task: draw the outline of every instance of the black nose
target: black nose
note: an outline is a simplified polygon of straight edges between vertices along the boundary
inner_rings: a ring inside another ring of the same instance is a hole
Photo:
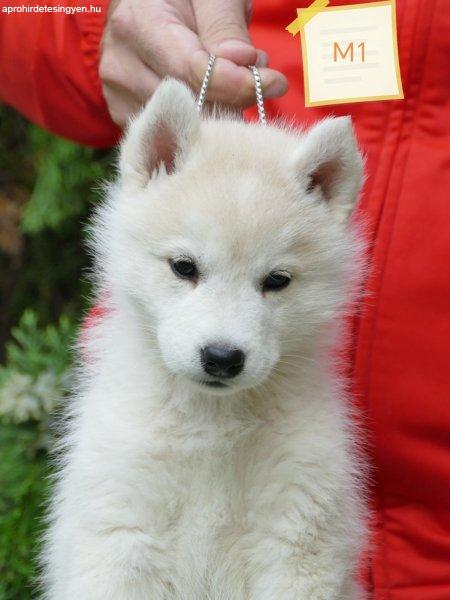
[[[204,347],[201,351],[201,359],[204,370],[210,375],[222,378],[232,378],[238,375],[242,370],[245,359],[244,353],[239,349],[220,346],[211,346]]]

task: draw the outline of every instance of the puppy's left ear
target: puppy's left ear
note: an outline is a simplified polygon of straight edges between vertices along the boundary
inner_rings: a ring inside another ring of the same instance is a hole
[[[363,182],[363,159],[358,149],[350,117],[327,118],[311,128],[304,137],[294,159],[297,176],[306,194],[318,194],[322,201],[327,203],[338,221],[346,222],[355,204]]]
[[[119,167],[124,184],[139,188],[143,188],[155,174],[163,170],[169,175],[178,169],[181,165],[200,130],[200,119],[192,92],[182,83],[174,79],[167,78],[161,83],[145,107],[138,116],[131,120],[120,149],[120,158]]]

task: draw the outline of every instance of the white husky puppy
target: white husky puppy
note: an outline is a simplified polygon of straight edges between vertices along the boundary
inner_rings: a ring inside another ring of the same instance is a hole
[[[349,300],[349,285],[356,275],[361,244],[347,220],[362,184],[362,164],[349,118],[325,119],[306,133],[230,119],[201,119],[190,91],[178,81],[166,80],[129,128],[120,151],[120,174],[93,223],[94,249],[99,267],[99,291],[107,310],[85,334],[79,389],[74,397],[44,556],[44,597],[53,600],[352,600],[358,597],[355,574],[364,531],[362,488],[344,387],[330,361],[330,344],[336,340],[336,321]]]

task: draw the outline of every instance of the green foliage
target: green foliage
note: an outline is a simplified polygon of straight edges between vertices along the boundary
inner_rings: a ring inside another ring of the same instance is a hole
[[[33,597],[32,593],[34,580],[36,576],[36,554],[38,550],[40,534],[43,526],[40,518],[44,501],[49,488],[47,456],[36,444],[35,428],[31,425],[8,425],[0,424],[0,447],[1,451],[0,472],[0,600],[26,600]]]
[[[22,216],[17,228],[17,235],[21,240],[23,247],[20,257],[10,257],[0,251],[0,294],[9,295],[3,302],[0,314],[0,338],[5,336],[27,308],[35,309],[42,323],[54,322],[63,312],[75,320],[86,307],[85,298],[89,296],[89,283],[82,274],[89,268],[89,261],[83,246],[83,224],[87,221],[91,207],[98,201],[100,185],[103,180],[111,178],[114,155],[111,150],[97,150],[86,148],[54,136],[27,122],[12,110],[0,105],[0,209],[2,197],[18,205]]]
[[[10,223],[8,235],[15,237],[14,251],[2,243],[5,238],[0,235],[0,335],[0,504],[0,600],[27,600],[33,597],[33,579],[36,574],[35,558],[42,523],[43,503],[48,493],[50,469],[48,451],[52,444],[55,409],[64,398],[68,389],[72,346],[77,324],[81,322],[90,292],[89,285],[83,273],[89,266],[89,260],[84,250],[82,225],[88,217],[90,209],[97,200],[99,182],[111,176],[112,152],[84,148],[53,136],[30,124],[10,109],[0,105],[0,212],[0,234],[9,214],[19,214],[17,220]]]
[[[51,324],[42,329],[38,326],[38,317],[34,310],[28,309],[23,314],[18,327],[14,327],[11,332],[12,339],[6,344],[6,353],[8,368],[21,372],[35,378],[50,367],[58,375],[62,375],[68,368],[70,364],[70,344],[73,340],[75,329],[74,325],[67,316],[62,315],[57,326]],[[6,369],[0,366],[0,382],[2,382]]]
[[[13,328],[11,341],[7,342],[6,363],[0,369],[0,600],[32,598],[32,582],[36,575],[36,556],[42,524],[43,504],[49,489],[47,451],[52,444],[53,434],[50,426],[53,414],[67,392],[67,377],[70,365],[70,348],[73,342],[75,331],[74,324],[65,316],[61,316],[57,325],[48,325],[40,329],[36,313],[27,309],[17,327]]]
[[[65,316],[61,316],[58,324],[39,328],[36,312],[27,309],[18,325],[12,332],[12,340],[7,343],[6,364],[0,367],[0,599],[31,598],[32,582],[36,575],[36,556],[42,523],[41,516],[49,485],[47,478],[48,470],[47,450],[52,446],[53,432],[50,426],[53,414],[67,392],[68,374],[70,363],[70,352],[75,330],[73,323]]]
[[[54,136],[36,127],[30,127],[29,139],[31,154],[36,157],[36,178],[30,198],[23,213],[22,226],[24,232],[32,234],[37,233],[45,228],[57,229],[68,217],[83,215],[86,204],[94,201],[94,193],[92,187],[93,182],[98,181],[105,176],[105,165],[102,161],[94,160],[95,154],[94,150],[80,146]]]
[[[70,361],[71,357],[70,350],[75,333],[75,325],[65,316],[61,316],[58,325],[48,325],[43,328],[39,327],[37,314],[30,309],[24,313],[18,327],[12,329],[12,340],[6,344],[6,365],[0,367],[0,417],[4,423],[21,423],[31,421],[37,421],[36,436],[42,438],[40,444],[43,448],[50,443],[50,437],[47,431],[49,417],[60,403],[68,387]]]

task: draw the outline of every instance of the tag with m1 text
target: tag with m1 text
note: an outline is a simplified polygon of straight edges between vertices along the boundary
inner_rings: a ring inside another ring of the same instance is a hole
[[[298,17],[286,29],[294,35],[300,31],[301,38],[306,106],[314,106],[367,101],[399,99],[404,98],[398,57],[395,0],[329,7],[329,0],[316,0],[307,9],[297,9]]]

